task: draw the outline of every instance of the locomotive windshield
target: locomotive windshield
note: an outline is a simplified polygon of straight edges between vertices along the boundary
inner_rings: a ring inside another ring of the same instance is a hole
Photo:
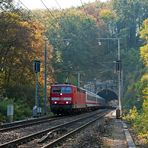
[[[71,87],[67,86],[62,86],[60,87],[52,87],[52,93],[71,93],[72,91]]]

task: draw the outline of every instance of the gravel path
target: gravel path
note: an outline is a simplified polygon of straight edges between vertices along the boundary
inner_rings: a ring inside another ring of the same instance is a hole
[[[104,135],[103,133],[103,139],[104,147],[113,148],[127,148],[127,144],[125,136],[122,125],[123,124],[119,121],[121,120],[112,119],[111,118],[110,123],[107,127],[107,131]]]

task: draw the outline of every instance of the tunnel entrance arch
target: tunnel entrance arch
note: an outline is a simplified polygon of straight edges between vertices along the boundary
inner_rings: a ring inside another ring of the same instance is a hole
[[[118,99],[118,95],[113,91],[108,89],[104,89],[100,91],[96,94],[98,95],[105,99],[107,100],[105,101],[117,100]]]

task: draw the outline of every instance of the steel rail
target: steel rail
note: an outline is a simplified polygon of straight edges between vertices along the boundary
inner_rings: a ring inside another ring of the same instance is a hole
[[[73,130],[59,138],[58,138],[55,140],[42,147],[43,148],[47,148],[52,147],[60,143],[60,142],[64,142],[63,141],[67,139],[65,138],[68,138],[76,133],[80,132],[81,130],[87,127],[96,121],[101,118],[108,113],[107,111],[107,113],[103,113],[98,117],[97,118],[92,120],[85,124]]]
[[[7,124],[4,126],[4,128],[0,128],[0,131],[1,133],[4,132],[16,129],[30,126],[38,124],[45,123],[51,121],[58,120],[62,118],[62,119],[66,117],[64,116],[54,116],[52,117],[48,116],[50,117],[46,117],[42,118],[44,117],[35,119],[20,121],[21,122],[12,123],[12,127],[11,124],[11,123],[8,123],[9,124],[8,127],[7,126]],[[71,115],[67,117],[73,116]]]
[[[12,141],[4,143],[0,145],[0,148],[5,148],[14,147],[20,145],[24,143],[26,143],[33,140],[34,139],[38,137],[40,137],[44,135],[50,131],[54,130],[58,128],[60,128],[64,126],[70,125],[71,124],[85,119],[88,118],[92,117],[94,115],[98,114],[98,113],[97,111],[97,113],[86,116],[82,118],[82,117],[66,123],[55,126],[51,128],[45,129],[47,130],[44,130],[31,134],[27,136],[22,137]],[[100,111],[102,112],[99,112],[100,113],[104,112],[105,111]]]
[[[38,121],[34,121],[29,123],[25,123],[24,125],[24,123],[22,124],[9,127],[0,129],[1,134],[3,132],[4,132],[16,129],[30,126],[38,124],[45,123],[51,121],[53,121],[60,118],[54,118],[52,119],[46,119]]]
[[[38,121],[46,119],[53,118],[52,116],[45,116],[43,117],[37,118],[33,118],[25,120],[16,121],[11,123],[1,123],[0,125],[0,129],[3,128],[4,128],[17,125],[22,124],[29,123],[34,121]]]

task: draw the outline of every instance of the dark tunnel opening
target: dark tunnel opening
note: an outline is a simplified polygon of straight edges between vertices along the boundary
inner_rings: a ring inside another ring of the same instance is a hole
[[[108,89],[105,89],[101,91],[96,94],[100,96],[101,96],[101,97],[106,99],[107,101],[116,100],[118,99],[118,95],[114,92]]]

